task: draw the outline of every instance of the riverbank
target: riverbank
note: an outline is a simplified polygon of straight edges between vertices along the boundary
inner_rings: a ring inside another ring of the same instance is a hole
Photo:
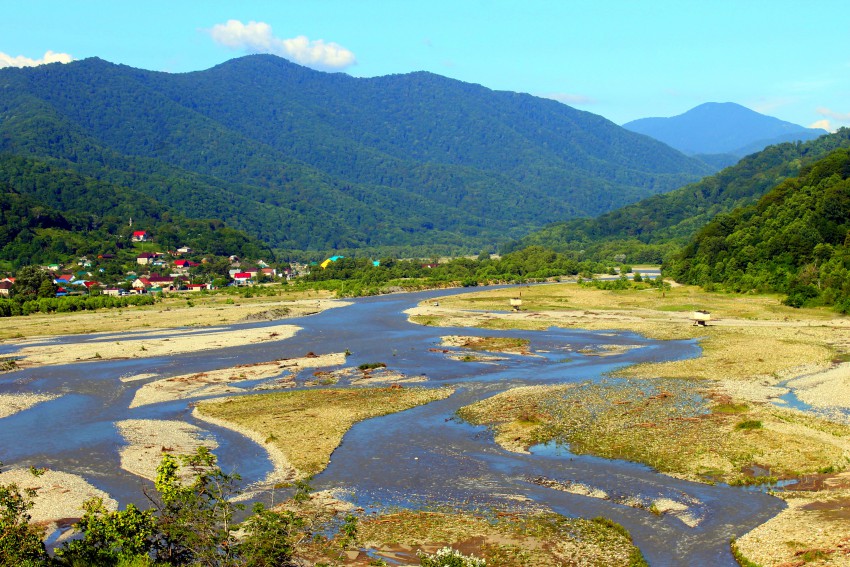
[[[347,302],[334,299],[332,293],[321,291],[294,292],[282,290],[273,295],[254,295],[250,297],[223,293],[213,294],[170,295],[153,305],[80,312],[58,313],[39,313],[6,319],[10,324],[0,330],[0,341],[15,343],[35,338],[43,337],[99,333],[120,333],[137,330],[171,329],[185,327],[205,327],[225,325],[256,320],[272,320],[297,317],[320,312],[330,308],[347,305]]]
[[[623,377],[665,378],[712,381],[712,387],[730,395],[754,402],[772,400],[790,391],[783,383],[795,377],[820,373],[834,368],[836,359],[850,353],[850,319],[824,309],[795,309],[782,305],[778,296],[747,296],[705,292],[693,286],[676,286],[663,292],[656,289],[612,291],[570,284],[554,284],[501,290],[479,291],[424,302],[406,312],[413,323],[439,326],[542,330],[553,326],[602,331],[627,331],[662,340],[698,340],[703,352],[695,359],[632,366],[618,372]],[[826,410],[838,399],[850,399],[850,370],[841,372],[818,374],[816,380],[828,395],[810,397],[813,406]],[[708,326],[694,326],[690,313],[699,309],[711,310],[712,319]],[[510,299],[522,297],[521,311],[511,310]]]
[[[643,290],[609,291],[573,285],[553,285],[501,291],[478,292],[425,302],[406,313],[419,324],[497,329],[545,329],[553,326],[605,331],[628,331],[659,339],[697,339],[703,354],[695,359],[637,365],[620,369],[605,385],[512,390],[463,409],[460,414],[474,423],[488,424],[495,429],[497,441],[509,450],[524,450],[536,443],[554,439],[569,443],[572,450],[645,463],[667,474],[705,482],[763,482],[781,478],[797,480],[797,490],[776,492],[790,507],[737,541],[738,552],[761,565],[849,565],[850,515],[846,514],[850,451],[850,429],[846,426],[850,400],[850,365],[843,362],[850,352],[850,319],[825,310],[798,310],[782,305],[777,297],[708,293],[690,286]],[[712,312],[708,327],[694,326],[689,313],[702,309]],[[793,392],[809,411],[783,407],[780,398]],[[509,310],[510,299],[521,293],[522,311]]]

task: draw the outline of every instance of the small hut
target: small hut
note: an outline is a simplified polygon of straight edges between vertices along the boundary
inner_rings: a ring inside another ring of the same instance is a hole
[[[510,298],[510,304],[513,310],[516,311],[520,311],[520,309],[522,305],[522,299],[517,297],[518,298]]]
[[[703,310],[697,310],[691,313],[691,318],[694,322],[694,326],[707,326],[708,322],[711,320],[711,316],[710,312]]]

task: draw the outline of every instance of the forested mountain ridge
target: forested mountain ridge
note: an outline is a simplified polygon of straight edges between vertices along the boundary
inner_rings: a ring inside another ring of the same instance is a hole
[[[130,222],[156,235],[157,244],[164,250],[173,250],[181,246],[189,246],[208,255],[235,256],[272,259],[273,254],[267,246],[241,232],[228,227],[222,221],[189,219],[178,212],[170,210],[143,192],[83,176],[75,172],[32,159],[0,154],[0,262],[13,271],[22,266],[74,261],[81,256],[95,257],[102,254],[115,254],[128,245],[134,229]]]
[[[798,176],[785,180],[763,196],[756,204],[736,209],[728,214],[719,215],[699,231],[694,238],[667,266],[668,273],[679,281],[707,286],[720,285],[735,291],[777,291],[788,294],[786,303],[795,306],[824,304],[836,306],[841,312],[850,313],[850,148],[840,148],[821,159],[802,168]]]
[[[537,245],[563,252],[583,253],[583,257],[610,260],[622,254],[627,262],[659,262],[682,246],[703,226],[719,213],[727,213],[738,207],[752,204],[766,192],[787,178],[797,176],[803,167],[823,158],[837,148],[850,147],[850,129],[844,128],[835,133],[804,143],[786,143],[768,147],[761,152],[748,156],[735,165],[702,180],[662,195],[657,195],[599,216],[595,218],[577,219],[551,225],[505,247],[508,251],[531,245]]]
[[[476,248],[522,234],[555,220],[603,212],[654,193],[665,192],[710,172],[707,166],[646,137],[630,133],[600,117],[552,101],[516,93],[498,92],[423,72],[366,79],[314,71],[273,56],[256,55],[233,60],[208,70],[176,75],[141,70],[93,59],[66,64],[0,71],[0,151],[38,157],[102,180],[143,189],[152,198],[192,217],[218,218],[279,248],[291,250],[441,246],[447,249]]]
[[[700,154],[731,154],[739,158],[761,150],[770,145],[786,142],[807,141],[826,134],[825,129],[807,128],[759,113],[734,103],[704,103],[680,115],[666,118],[642,118],[622,125],[626,129],[653,137],[689,155]]]

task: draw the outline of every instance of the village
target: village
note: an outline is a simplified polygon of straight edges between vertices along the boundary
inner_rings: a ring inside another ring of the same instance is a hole
[[[309,272],[310,266],[305,264],[272,265],[261,259],[246,261],[234,255],[225,258],[212,255],[184,246],[174,250],[158,251],[149,249],[156,243],[149,231],[139,230],[132,233],[133,249],[125,252],[136,252],[134,258],[128,254],[103,253],[93,258],[80,256],[74,264],[53,263],[37,267],[49,275],[55,287],[55,296],[96,295],[120,296],[164,292],[196,292],[230,286],[247,286],[285,281]],[[0,297],[11,297],[16,279],[12,275],[0,280]]]

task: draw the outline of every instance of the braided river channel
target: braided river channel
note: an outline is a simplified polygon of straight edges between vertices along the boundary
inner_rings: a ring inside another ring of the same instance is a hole
[[[285,321],[302,328],[293,338],[174,356],[96,361],[24,369],[0,375],[0,393],[53,393],[60,397],[0,420],[0,459],[9,467],[33,465],[80,475],[124,505],[130,502],[146,504],[140,489],[150,483],[120,468],[118,452],[124,442],[114,423],[125,419],[173,419],[186,421],[209,432],[218,442],[217,454],[222,470],[239,472],[246,484],[262,478],[273,468],[264,449],[236,432],[193,419],[187,399],[129,408],[135,393],[146,381],[258,362],[351,350],[346,366],[384,360],[392,370],[411,376],[425,375],[424,386],[455,385],[457,392],[445,400],[356,424],[345,436],[327,468],[312,481],[314,489],[343,488],[353,504],[367,508],[382,505],[419,507],[425,505],[498,506],[529,502],[571,517],[608,517],[627,528],[651,565],[737,565],[729,550],[729,541],[771,518],[784,507],[783,501],[757,490],[689,482],[662,475],[640,464],[571,454],[566,448],[540,446],[525,454],[508,452],[497,445],[487,428],[469,425],[454,416],[458,408],[516,386],[597,381],[614,369],[630,364],[680,359],[700,355],[695,341],[653,341],[632,333],[587,331],[555,328],[541,331],[501,331],[416,325],[409,322],[403,311],[423,302],[465,290],[443,290],[357,299],[347,306]],[[504,336],[528,338],[533,356],[505,355],[496,361],[462,362],[448,358],[437,348],[445,335]],[[673,514],[654,514],[624,501],[669,499],[687,506],[689,522]],[[580,484],[605,492],[606,498],[568,492],[533,481],[542,477],[564,484]],[[51,344],[98,340],[115,342],[115,334],[50,338]],[[610,344],[625,347],[606,357],[585,354]],[[157,378],[123,383],[120,376],[155,372]],[[231,332],[272,323],[231,325]],[[14,356],[15,346],[4,345],[4,356]],[[121,341],[131,342],[134,334],[121,333]],[[295,379],[301,385],[311,372],[304,372]]]

